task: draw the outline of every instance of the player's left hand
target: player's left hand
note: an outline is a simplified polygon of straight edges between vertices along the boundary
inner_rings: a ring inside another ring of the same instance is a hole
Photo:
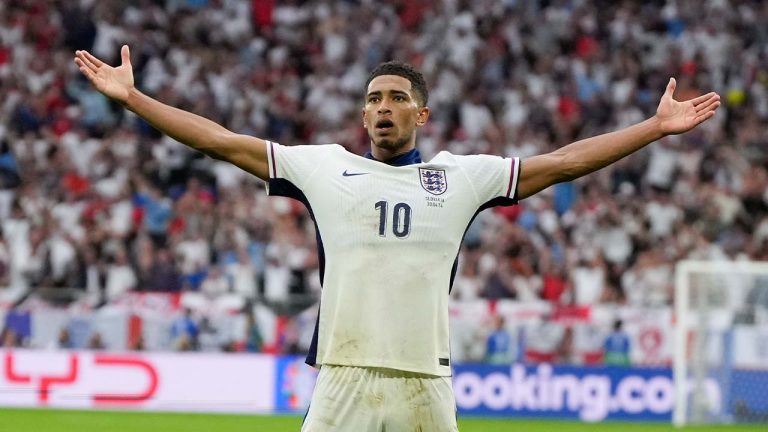
[[[717,93],[711,92],[688,101],[680,102],[673,99],[673,94],[676,87],[676,80],[671,77],[657,109],[656,116],[663,134],[679,134],[687,131],[691,129],[714,116],[716,110],[720,105],[720,97]]]

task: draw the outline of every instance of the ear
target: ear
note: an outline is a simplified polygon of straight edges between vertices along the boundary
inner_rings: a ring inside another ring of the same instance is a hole
[[[424,107],[420,108],[417,115],[417,120],[416,122],[417,126],[423,126],[428,120],[430,113],[430,111],[429,107]]]
[[[365,109],[364,108],[361,110],[362,114],[363,125],[365,128],[367,121],[367,114]]]

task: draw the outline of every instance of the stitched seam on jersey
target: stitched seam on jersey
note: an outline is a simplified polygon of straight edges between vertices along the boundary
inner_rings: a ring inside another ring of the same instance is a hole
[[[457,164],[460,170],[464,176],[470,186],[471,189],[475,197],[476,201],[476,205],[479,206],[480,202],[479,196],[476,190],[474,185],[469,176],[464,169],[464,168],[460,163],[458,164]]]
[[[272,145],[270,146],[271,150],[272,160],[273,178],[287,178],[284,176],[278,177],[276,172],[277,160],[275,156],[274,145],[275,143],[268,141]],[[317,164],[310,174],[299,180],[303,180],[302,184],[296,184],[296,186],[303,190],[304,187],[311,178],[319,169],[321,165]]]
[[[307,196],[297,185],[290,180],[283,178],[276,178],[269,181],[270,184],[274,182],[274,187],[270,190],[277,196],[282,196],[298,200],[305,206],[315,226],[317,242],[317,254],[319,262],[320,278],[321,286],[324,286],[325,269],[328,267],[324,244],[322,239],[323,237],[320,230],[320,225],[317,219]],[[318,357],[319,347],[315,336],[319,336],[319,324],[322,301],[318,302],[318,313],[312,341],[315,342],[311,346],[305,362],[313,366],[319,364]],[[315,348],[314,352],[310,351],[313,345]],[[314,356],[310,359],[310,355]]]
[[[303,191],[305,186],[308,184],[311,179],[316,173],[320,168],[322,164],[318,163],[309,175],[307,175],[303,182],[301,186],[302,191]]]

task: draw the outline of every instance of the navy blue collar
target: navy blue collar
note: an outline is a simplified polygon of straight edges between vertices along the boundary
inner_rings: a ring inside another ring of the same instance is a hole
[[[418,150],[414,148],[408,152],[394,157],[391,159],[384,161],[379,161],[387,164],[393,166],[399,167],[413,164],[417,164],[422,162],[420,154]],[[378,161],[378,160],[373,157],[371,151],[367,151],[364,156],[365,158]]]

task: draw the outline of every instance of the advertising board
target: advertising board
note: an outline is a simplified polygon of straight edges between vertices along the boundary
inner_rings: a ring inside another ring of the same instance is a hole
[[[76,408],[133,408],[145,410],[225,412],[271,412],[274,408],[275,357],[251,354],[157,353],[109,353],[94,351],[56,351],[0,350],[2,369],[0,373],[0,406]]]

